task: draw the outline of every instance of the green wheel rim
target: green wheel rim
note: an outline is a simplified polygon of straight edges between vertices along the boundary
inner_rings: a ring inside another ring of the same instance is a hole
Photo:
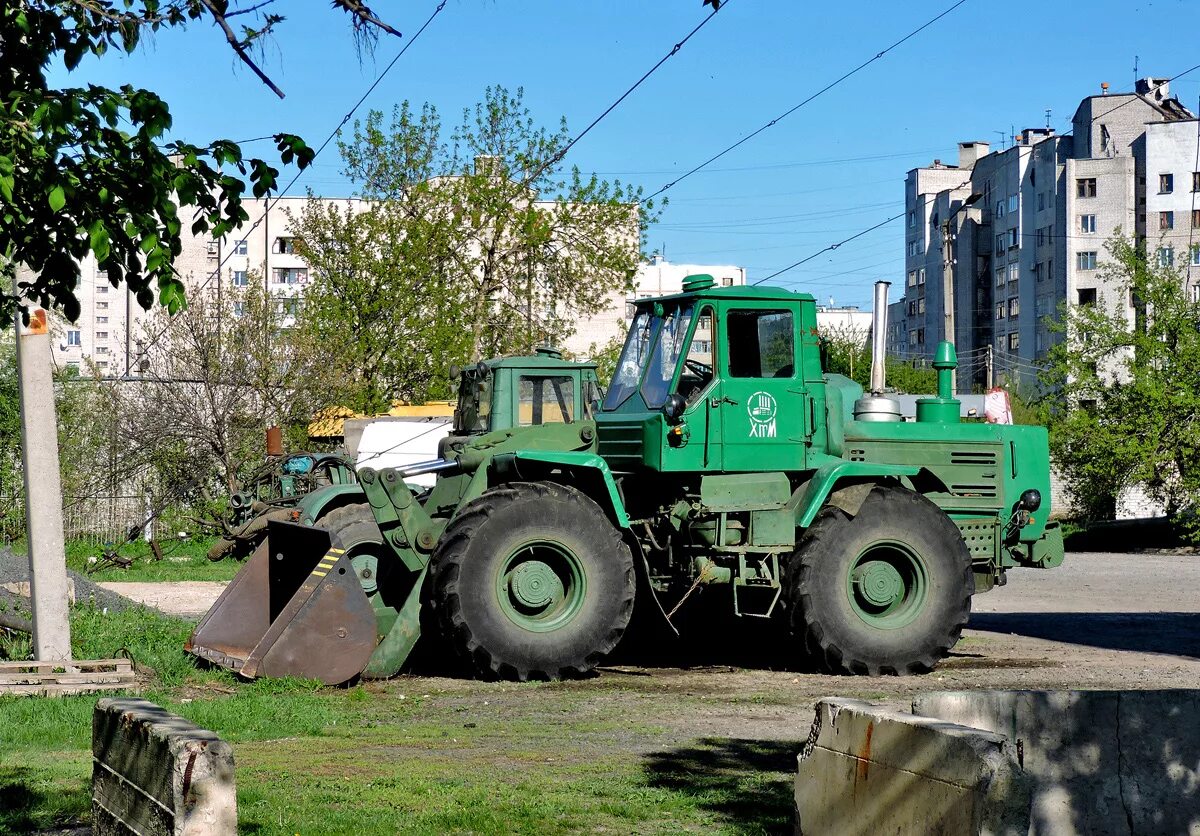
[[[910,624],[924,608],[928,593],[928,580],[926,566],[920,555],[904,544],[893,541],[879,541],[862,550],[851,564],[846,581],[848,599],[855,614],[868,625],[880,629],[897,629]]]
[[[501,564],[497,575],[496,592],[502,611],[515,625],[533,632],[547,632],[559,629],[568,623],[578,614],[586,598],[586,576],[581,562],[574,552],[560,543],[536,540],[524,543],[511,550]]]

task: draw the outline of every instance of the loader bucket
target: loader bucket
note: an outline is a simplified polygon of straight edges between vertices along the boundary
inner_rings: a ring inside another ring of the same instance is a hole
[[[271,520],[266,539],[202,619],[185,646],[185,651],[250,678],[292,676],[317,679],[331,685],[347,682],[362,672],[378,641],[376,616],[356,573],[340,546],[332,544],[327,530]]]

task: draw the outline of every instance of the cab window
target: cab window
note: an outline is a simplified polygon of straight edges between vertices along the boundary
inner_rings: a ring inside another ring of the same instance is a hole
[[[574,382],[571,376],[520,376],[519,382],[518,423],[521,427],[553,423],[570,423],[573,419],[574,397]]]
[[[736,378],[793,378],[795,373],[795,352],[792,312],[767,310],[735,310],[728,313],[726,323],[730,376]]]
[[[701,309],[689,347],[680,372],[676,390],[690,405],[705,390],[713,378],[713,347],[715,342],[713,309],[708,306]]]

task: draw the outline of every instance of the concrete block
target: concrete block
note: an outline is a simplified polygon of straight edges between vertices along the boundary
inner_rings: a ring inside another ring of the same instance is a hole
[[[1028,832],[1030,788],[1028,778],[1016,764],[1004,736],[935,719],[887,710],[858,700],[830,699],[819,701],[809,738],[798,760],[798,773],[795,786],[796,833],[806,836],[888,834],[894,836],[937,834],[992,834],[1008,836]]]
[[[913,699],[913,713],[1007,735],[1019,765],[1034,778],[1030,833],[1036,836],[1086,834],[1186,834],[1200,836],[1200,699],[1200,689],[1154,691],[985,691],[929,693]]]
[[[28,598],[32,595],[29,581],[16,581],[12,582],[0,583],[0,588],[13,594]],[[76,596],[74,580],[68,576],[66,583],[67,595],[68,604],[76,604]]]
[[[143,836],[230,836],[238,831],[232,747],[211,731],[205,730],[145,700],[130,698],[108,698],[99,700],[93,714],[93,762],[92,799],[93,833],[101,836],[135,834]]]

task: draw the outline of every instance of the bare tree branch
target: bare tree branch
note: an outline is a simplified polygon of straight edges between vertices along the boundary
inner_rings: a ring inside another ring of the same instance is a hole
[[[241,59],[260,79],[269,88],[281,99],[285,98],[285,94],[258,66],[247,52],[242,41],[240,40],[226,21],[226,15],[218,6],[215,0],[201,0],[202,4],[209,10],[218,26],[222,29],[230,46]]]
[[[358,29],[368,26],[373,26],[393,36],[402,37],[402,33],[378,18],[366,4],[356,0],[332,0],[332,7],[346,12],[352,16],[355,22],[354,26]]]

